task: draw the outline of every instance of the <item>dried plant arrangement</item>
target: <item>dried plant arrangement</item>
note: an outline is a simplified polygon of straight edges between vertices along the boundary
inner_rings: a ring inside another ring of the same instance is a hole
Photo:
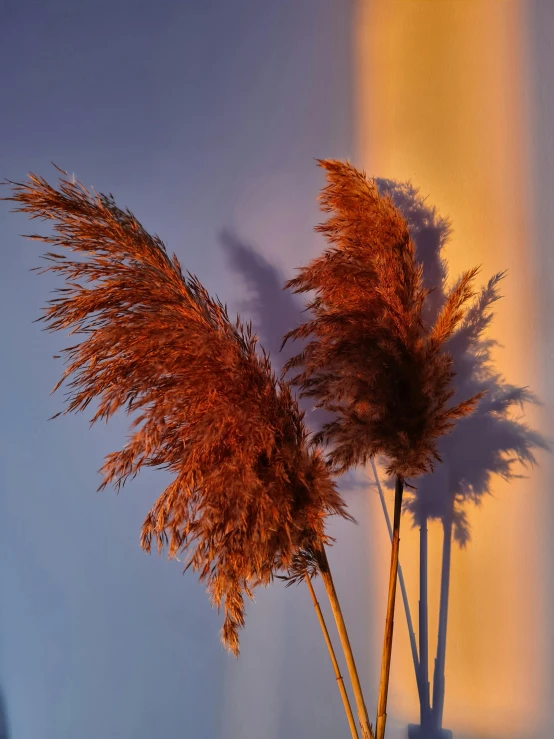
[[[342,639],[348,644],[348,666],[356,670],[324,549],[331,542],[324,529],[330,515],[350,518],[320,449],[311,443],[302,414],[287,382],[274,376],[268,355],[258,345],[250,324],[230,320],[225,305],[210,296],[195,276],[183,273],[176,255],[169,257],[162,241],[147,232],[129,210],[120,210],[112,197],[90,191],[61,171],[58,189],[32,174],[26,184],[10,182],[15,211],[53,223],[53,235],[29,235],[33,239],[76,253],[81,259],[68,259],[64,253],[48,252],[44,258],[52,264],[40,270],[53,272],[66,280],[41,317],[49,331],[68,330],[84,339],[62,351],[67,366],[55,389],[67,383],[67,406],[63,413],[84,411],[90,404],[98,403],[90,424],[109,418],[122,409],[132,416],[132,434],[124,448],[107,456],[102,469],[101,489],[110,484],[119,489],[145,466],[167,469],[175,476],[149,512],[142,527],[141,544],[147,552],[155,541],[160,552],[166,546],[171,558],[185,551],[188,565],[206,585],[213,604],[224,611],[222,643],[237,656],[239,652],[239,629],[244,626],[245,599],[256,587],[269,584],[278,572],[294,573],[296,580],[305,579],[313,596],[311,580],[315,573],[307,564],[308,553],[330,592]],[[358,736],[343,681],[338,683],[353,738]],[[336,660],[320,610],[318,615],[335,668]]]
[[[331,605],[352,686],[362,739],[384,738],[393,630],[403,494],[406,481],[431,472],[439,459],[438,440],[474,410],[482,392],[452,404],[454,367],[446,346],[465,318],[478,269],[467,271],[445,297],[432,322],[428,319],[432,288],[424,283],[407,222],[391,199],[349,163],[321,159],[328,181],[320,197],[321,208],[330,218],[315,229],[324,235],[330,246],[285,285],[296,292],[315,292],[307,307],[313,316],[283,338],[309,340],[304,349],[287,363],[280,379],[275,376],[268,354],[260,347],[249,323],[230,319],[225,305],[211,296],[193,274],[184,274],[176,256],[169,256],[161,239],[148,233],[129,210],[120,210],[113,197],[90,191],[63,172],[57,188],[33,174],[26,183],[10,182],[15,210],[52,223],[53,234],[28,236],[61,249],[44,255],[50,264],[43,268],[65,279],[42,316],[49,331],[69,330],[83,339],[62,351],[67,366],[56,388],[68,387],[66,413],[96,405],[91,424],[125,410],[131,417],[131,436],[123,449],[106,456],[100,489],[112,484],[117,490],[144,467],[166,468],[174,477],[146,516],[140,541],[145,550],[167,548],[170,558],[185,552],[187,564],[206,586],[213,604],[224,611],[222,641],[233,654],[239,654],[239,633],[245,622],[245,598],[278,576],[290,584],[306,581],[329,652],[353,739],[359,733],[334,650],[311,580],[320,575]],[[350,518],[336,485],[337,475],[385,456],[388,474],[396,481],[388,598],[375,733],[370,723],[357,668],[325,551],[332,541],[325,530],[330,515]],[[294,395],[294,386],[333,417],[315,436],[310,436]],[[299,372],[288,381],[284,375],[295,367]],[[77,254],[71,260],[63,250]]]
[[[387,457],[387,473],[395,478],[395,501],[388,598],[375,734],[378,739],[384,737],[393,630],[402,502],[404,480],[430,472],[439,458],[436,441],[474,410],[481,392],[452,406],[454,369],[445,345],[465,316],[467,302],[474,296],[472,285],[478,269],[466,271],[452,288],[433,324],[425,320],[425,306],[433,288],[424,287],[408,225],[390,197],[381,195],[375,183],[350,164],[334,160],[318,160],[328,179],[320,197],[320,207],[330,217],[315,229],[324,235],[329,245],[323,254],[299,270],[299,275],[285,285],[297,293],[315,291],[315,297],[306,305],[313,317],[286,335],[283,344],[290,339],[310,339],[302,351],[286,363],[285,372],[294,368],[302,370],[290,380],[301,389],[302,396],[315,398],[316,406],[335,414],[314,439],[329,446],[328,459],[338,475],[357,465],[364,465],[377,456]]]

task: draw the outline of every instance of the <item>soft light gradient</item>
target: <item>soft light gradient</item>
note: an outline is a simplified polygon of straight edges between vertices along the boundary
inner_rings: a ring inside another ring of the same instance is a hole
[[[530,386],[540,395],[544,388],[541,372],[545,346],[552,346],[552,328],[541,319],[537,279],[541,273],[544,244],[540,244],[533,223],[532,161],[534,153],[531,49],[529,36],[538,4],[488,0],[461,2],[404,2],[385,0],[359,1],[356,25],[356,116],[360,163],[372,175],[412,181],[439,211],[453,220],[454,233],[446,253],[452,277],[479,263],[483,281],[499,270],[509,269],[491,333],[502,345],[493,355],[499,369],[511,383]],[[543,466],[509,485],[497,479],[492,498],[470,514],[473,537],[465,552],[454,548],[450,597],[444,725],[458,736],[544,737],[549,715],[550,664],[546,595],[550,595],[549,565],[553,553],[544,532],[544,511],[550,507],[548,485],[550,461],[540,454]],[[403,622],[397,632],[392,668],[391,711],[404,722],[417,722],[418,710],[407,633]],[[430,530],[430,636],[430,668],[436,644],[440,555],[439,526]],[[418,538],[415,531],[403,532],[401,558],[417,614]],[[375,501],[372,519],[377,537],[376,560],[385,576],[386,531],[375,526],[379,505]],[[527,420],[535,427],[548,432],[547,414],[528,411]],[[386,585],[380,584],[382,604]]]

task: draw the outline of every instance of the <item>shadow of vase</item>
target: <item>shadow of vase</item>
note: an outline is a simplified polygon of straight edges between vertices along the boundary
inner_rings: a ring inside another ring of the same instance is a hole
[[[407,728],[407,733],[408,739],[453,739],[453,734],[451,730],[440,728],[441,729],[423,727],[418,724],[409,724]]]

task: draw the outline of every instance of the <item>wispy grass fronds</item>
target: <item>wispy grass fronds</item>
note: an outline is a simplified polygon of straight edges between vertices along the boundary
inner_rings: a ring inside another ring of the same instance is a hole
[[[118,208],[112,197],[88,191],[82,184],[61,178],[57,189],[33,174],[25,184],[11,182],[16,210],[52,223],[53,235],[29,237],[77,254],[78,260],[53,251],[45,256],[52,263],[43,270],[53,272],[65,281],[42,315],[49,331],[69,330],[83,339],[63,351],[67,366],[57,387],[66,381],[69,395],[64,413],[83,411],[94,401],[98,404],[91,421],[107,420],[122,408],[134,416],[130,438],[124,448],[106,457],[101,488],[109,484],[119,488],[146,466],[168,469],[174,476],[149,513],[142,528],[142,545],[148,552],[153,542],[174,556],[185,550],[188,563],[205,583],[215,606],[224,608],[223,643],[237,655],[239,650],[239,628],[244,625],[244,594],[250,596],[255,586],[268,584],[276,572],[290,568],[298,551],[314,540],[325,541],[325,520],[331,513],[346,516],[344,505],[320,452],[310,444],[303,417],[286,381],[276,379],[266,352],[259,350],[250,325],[230,320],[225,305],[210,296],[195,276],[183,272],[176,256],[169,257],[160,238],[150,235],[129,211]]]
[[[286,583],[286,587],[299,584],[306,580],[312,580],[318,576],[321,568],[321,564],[313,547],[307,544],[305,548],[300,549],[296,552],[288,569],[287,575],[283,575],[277,576]]]
[[[302,395],[315,398],[317,406],[336,414],[315,438],[331,445],[329,459],[339,473],[355,465],[367,463],[374,455],[387,455],[389,473],[403,478],[416,476],[432,470],[434,461],[440,461],[436,439],[451,430],[456,420],[471,413],[480,395],[451,405],[453,376],[452,359],[443,348],[464,317],[478,269],[468,270],[453,287],[432,326],[424,321],[424,308],[431,289],[423,286],[421,267],[418,263],[407,223],[389,196],[382,196],[374,183],[348,163],[328,160],[318,161],[328,177],[320,198],[321,209],[331,216],[315,229],[324,235],[330,245],[321,256],[299,270],[299,275],[286,284],[295,292],[316,291],[308,307],[314,317],[286,335],[285,340],[311,337],[304,350],[287,362],[286,369],[302,369],[291,381],[302,389]]]

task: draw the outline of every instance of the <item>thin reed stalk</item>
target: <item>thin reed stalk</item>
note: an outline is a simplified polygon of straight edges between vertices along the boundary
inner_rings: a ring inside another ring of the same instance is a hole
[[[327,556],[322,544],[317,551],[320,567],[320,571],[335,620],[353,689],[361,731],[363,739],[374,739],[374,735],[366,707],[355,661],[341,608],[334,584]]]
[[[356,724],[344,682],[329,633],[316,595],[310,577],[306,575],[305,580],[312,599],[314,607],[328,650],[341,697],[351,733],[352,739],[359,739]]]
[[[404,576],[400,562],[398,563],[398,581],[400,586],[406,618],[408,628],[410,644],[414,669],[419,691],[419,675],[420,663],[417,646],[415,633]],[[378,492],[391,542],[393,537],[393,530],[384,495],[377,469],[373,458],[370,460]]]
[[[399,553],[401,512],[404,483],[403,478],[396,476],[392,548],[391,549],[391,561],[387,609],[379,690],[375,739],[383,739],[385,734],[386,714],[392,646],[397,577]]]

